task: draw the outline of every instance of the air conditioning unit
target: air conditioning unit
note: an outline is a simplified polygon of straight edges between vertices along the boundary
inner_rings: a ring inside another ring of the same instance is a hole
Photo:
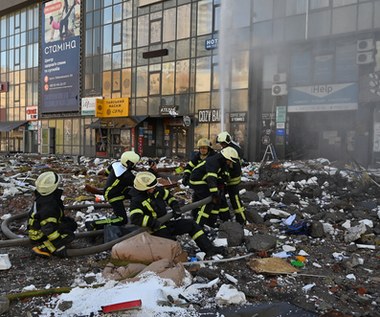
[[[364,39],[362,40],[358,40],[357,43],[357,51],[360,52],[372,50],[376,47],[375,46],[374,39]]]
[[[279,74],[274,74],[273,77],[273,83],[285,83],[287,79],[286,73],[277,73]]]
[[[273,84],[272,87],[272,96],[280,96],[287,95],[287,85],[285,84]]]
[[[372,51],[368,52],[362,52],[358,53],[356,59],[356,63],[360,65],[369,64],[374,62],[374,55]]]

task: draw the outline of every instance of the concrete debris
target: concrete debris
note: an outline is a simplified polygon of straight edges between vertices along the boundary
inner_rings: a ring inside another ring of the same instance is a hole
[[[233,285],[223,284],[220,288],[217,294],[216,293],[215,302],[219,305],[241,305],[245,303],[246,302],[246,298],[244,293],[240,291],[238,291],[235,287],[231,286]]]
[[[342,316],[376,316],[380,305],[379,280],[377,276],[380,240],[380,188],[376,184],[380,183],[380,169],[362,171],[353,164],[316,159],[316,160],[283,162],[260,166],[260,162],[249,162],[242,167],[243,179],[240,190],[245,207],[248,222],[244,227],[234,221],[219,223],[217,228],[206,228],[205,232],[214,240],[214,244],[227,241],[228,256],[208,264],[198,264],[203,257],[189,237],[183,236],[179,241],[194,263],[187,267],[192,277],[191,287],[201,290],[205,298],[196,299],[197,305],[213,309],[218,305],[240,305],[245,300],[253,303],[291,300],[293,304],[322,316],[331,312],[341,311]],[[28,211],[33,197],[34,181],[40,173],[48,169],[53,169],[63,176],[64,204],[100,203],[101,198],[83,191],[86,183],[102,189],[106,179],[99,173],[112,159],[100,158],[72,157],[48,155],[15,155],[11,157],[3,157],[0,164],[0,218]],[[90,272],[102,271],[98,266],[109,254],[103,254],[82,259],[60,260],[60,275],[56,273],[57,262],[31,258],[23,248],[11,248],[12,267],[6,271],[0,271],[0,283],[6,293],[33,283],[44,289],[46,282],[54,286],[58,283],[74,284]],[[71,212],[79,224],[79,230],[84,230],[84,222],[89,219],[112,216],[111,208],[92,209]],[[169,183],[175,184],[182,177],[174,171],[185,162],[162,158],[158,164]],[[192,190],[180,184],[171,188],[174,195],[183,203],[192,201]],[[21,302],[16,305],[11,304],[12,316],[23,315],[26,305]],[[25,224],[13,223],[11,229],[19,235],[26,236]],[[224,261],[251,252],[255,254],[251,258],[234,262]],[[33,315],[37,315],[42,301],[27,304],[33,308]],[[34,273],[43,266],[48,279],[42,279]],[[73,241],[81,245],[97,241]],[[148,157],[137,168],[145,168]],[[273,260],[281,261],[275,266]],[[183,217],[192,217],[190,212]]]

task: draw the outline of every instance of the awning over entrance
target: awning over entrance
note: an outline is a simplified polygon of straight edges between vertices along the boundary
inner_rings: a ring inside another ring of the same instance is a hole
[[[14,121],[12,122],[0,122],[0,132],[8,132],[12,130],[16,129],[21,126],[27,123],[29,121]]]
[[[148,116],[130,116],[132,117],[114,118],[101,118],[93,122],[89,125],[86,127],[95,129],[100,128],[132,128],[136,126],[141,122],[145,120]]]

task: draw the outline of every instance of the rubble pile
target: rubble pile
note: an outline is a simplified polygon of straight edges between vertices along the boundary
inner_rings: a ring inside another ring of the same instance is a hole
[[[181,238],[180,242],[193,262],[185,267],[192,275],[194,284],[203,285],[204,296],[197,304],[187,303],[194,309],[205,312],[216,311],[228,315],[229,307],[240,307],[246,309],[251,305],[288,303],[304,310],[298,316],[351,316],[379,316],[380,298],[379,252],[380,238],[380,170],[366,170],[356,163],[344,164],[321,159],[316,160],[257,163],[246,163],[242,170],[243,176],[241,195],[247,209],[248,224],[244,228],[235,222],[221,223],[218,229],[206,228],[214,242],[228,245],[228,257],[237,260],[225,261],[219,258],[207,265],[196,258],[194,247],[189,238]],[[33,184],[38,174],[47,169],[53,169],[63,175],[65,204],[94,203],[96,196],[85,191],[84,186],[89,183],[101,188],[105,181],[98,172],[110,163],[109,159],[26,155],[9,157],[3,157],[0,166],[0,218],[29,210],[33,197]],[[102,273],[106,254],[78,258],[46,260],[32,257],[27,248],[23,247],[1,248],[1,254],[8,253],[12,267],[6,271],[0,271],[0,283],[4,286],[1,295],[21,290],[26,286],[32,284],[40,288],[72,285],[73,281],[90,273]],[[177,185],[171,189],[184,202],[191,201],[191,190],[181,185],[179,171],[184,162],[163,158],[157,164],[166,180]],[[35,298],[28,301],[12,301],[8,316],[17,316],[28,310],[32,316],[38,316],[38,305],[44,305],[45,298]],[[93,211],[89,210],[81,214],[75,211],[76,221],[83,222]],[[21,235],[25,234],[25,225],[18,223],[11,228]],[[149,158],[144,158],[138,167],[143,169],[148,167]],[[38,274],[40,267],[44,267],[45,275]],[[93,243],[96,241],[83,241],[77,243]],[[56,266],[59,261],[59,272]]]

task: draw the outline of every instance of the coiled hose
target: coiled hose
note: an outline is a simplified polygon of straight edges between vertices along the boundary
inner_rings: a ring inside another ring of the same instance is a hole
[[[110,249],[117,243],[134,236],[147,230],[147,228],[138,228],[132,232],[117,239],[98,245],[84,248],[72,249],[67,249],[67,256],[69,257],[90,255],[102,252]],[[8,237],[11,237],[11,240],[0,241],[0,247],[22,246],[30,244],[29,238],[20,238],[8,228],[8,224],[12,221],[27,217],[28,213],[17,215],[5,219],[1,225],[2,232]],[[210,196],[198,201],[185,205],[181,209],[181,213],[187,212],[212,201],[212,197]],[[88,237],[98,235],[103,233],[103,230],[97,230],[93,231],[76,233],[76,238]],[[66,206],[65,209],[80,209],[92,206],[99,208],[111,206],[108,204],[96,204],[94,205],[80,205]],[[171,219],[173,215],[171,212],[158,219],[159,221],[163,223]]]

